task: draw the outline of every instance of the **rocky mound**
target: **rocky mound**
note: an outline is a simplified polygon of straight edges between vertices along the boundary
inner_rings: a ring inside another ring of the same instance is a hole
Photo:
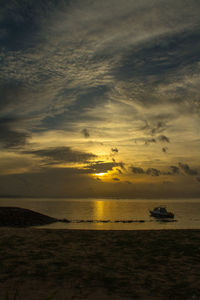
[[[0,207],[0,226],[24,227],[32,226],[49,224],[57,221],[57,219],[35,212],[31,210],[22,208],[14,207]]]

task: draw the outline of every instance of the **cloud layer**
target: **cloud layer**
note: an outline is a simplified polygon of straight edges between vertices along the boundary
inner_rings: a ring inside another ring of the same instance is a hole
[[[195,0],[170,0],[138,1],[126,0],[122,1],[116,0],[99,1],[81,0],[76,1],[64,0],[11,0],[2,2],[0,18],[0,150],[3,158],[6,150],[15,157],[24,157],[30,166],[29,173],[35,172],[34,165],[44,171],[44,165],[50,169],[58,168],[58,164],[83,164],[82,169],[88,170],[89,174],[112,171],[119,167],[118,175],[114,174],[110,180],[117,184],[123,181],[134,182],[132,177],[144,175],[147,181],[168,175],[183,181],[183,173],[187,177],[195,178],[195,185],[199,185],[200,110],[199,88],[200,82],[200,3]],[[18,172],[23,172],[24,168],[19,168]],[[19,166],[16,163],[15,172]],[[123,165],[116,161],[123,161]],[[3,168],[6,173],[6,165]]]

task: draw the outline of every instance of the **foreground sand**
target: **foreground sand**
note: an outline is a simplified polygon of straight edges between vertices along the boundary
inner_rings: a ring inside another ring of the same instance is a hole
[[[200,231],[196,230],[150,231],[92,231],[70,230],[22,229],[0,228],[0,299],[7,299],[7,295],[12,300],[17,289],[18,294],[17,299],[37,300],[58,299],[89,299],[93,300],[116,299],[200,299]]]

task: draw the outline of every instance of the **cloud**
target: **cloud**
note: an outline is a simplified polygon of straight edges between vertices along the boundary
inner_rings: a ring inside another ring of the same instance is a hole
[[[161,174],[162,173],[158,170],[154,168],[149,168],[145,171],[144,169],[140,167],[136,167],[132,166],[131,169],[132,173],[137,174],[141,174],[145,175],[143,174],[154,176],[160,176]]]
[[[156,139],[152,138],[151,139],[147,139],[145,140],[145,144],[148,145],[152,143],[156,143]]]
[[[173,174],[179,174],[180,172],[179,168],[176,166],[170,166],[171,169]]]
[[[43,158],[46,163],[54,164],[63,163],[86,163],[91,160],[97,157],[95,155],[91,153],[87,153],[80,151],[74,150],[69,147],[55,147],[57,148],[50,147],[52,148],[36,150],[28,151],[24,151],[25,154],[30,154]]]
[[[90,137],[90,133],[89,132],[86,128],[81,131],[85,138],[86,138]]]
[[[15,1],[11,0],[2,13],[3,26],[8,34],[6,39],[2,39],[2,44],[13,52],[2,54],[3,66],[2,70],[6,83],[10,82],[14,85],[20,85],[18,93],[20,102],[10,97],[11,104],[18,110],[34,114],[42,113],[41,119],[44,120],[40,127],[61,126],[67,126],[68,121],[75,123],[83,117],[82,113],[91,108],[111,100],[116,100],[115,96],[121,94],[119,98],[121,102],[125,95],[131,102],[149,105],[158,104],[158,95],[155,95],[159,87],[156,81],[163,80],[162,74],[176,68],[176,61],[180,54],[177,48],[184,54],[185,46],[177,47],[180,43],[179,36],[183,26],[190,27],[198,20],[196,12],[199,6],[195,1],[184,7],[180,6],[181,1],[168,3],[166,10],[161,0],[156,0],[153,4],[143,0],[139,4],[126,0],[122,5],[120,1],[104,1],[100,4],[93,1],[88,6],[88,1],[78,1],[74,4],[67,1],[53,1],[41,0],[36,4],[31,1]],[[162,119],[153,123],[149,123],[149,131],[154,135],[161,132],[166,128]],[[181,45],[185,42],[198,41],[197,36],[192,35],[192,30],[185,30]],[[130,77],[136,77],[135,81],[129,82],[124,78],[128,73]],[[193,56],[197,57],[198,49],[196,49]],[[29,40],[27,37],[27,33],[31,33]],[[151,82],[145,79],[150,76]],[[183,16],[187,16],[187,20],[183,20]],[[14,51],[14,47],[18,47],[18,51]],[[185,50],[190,51],[188,45]]]
[[[179,167],[175,166],[170,166],[171,171],[166,172],[158,170],[159,169],[153,168],[149,168],[145,171],[143,168],[137,167],[133,167],[135,166],[130,167],[132,173],[137,174],[148,175],[152,176],[169,175],[169,176],[174,175],[179,175],[180,173],[180,169],[182,169],[186,174],[191,175],[198,175],[198,171],[194,169],[192,169],[186,164],[179,163]]]
[[[116,148],[111,148],[111,151],[115,153],[118,153],[120,151]]]
[[[72,168],[44,168],[39,171],[31,172],[27,172],[19,174],[0,175],[0,182],[1,194],[10,195],[42,197],[70,197],[68,196],[77,197],[89,197],[92,193],[91,189],[96,190],[99,182],[90,176],[88,176],[88,172],[84,169]],[[9,183],[13,185],[11,190]]]
[[[100,161],[98,162],[87,164],[89,165],[85,167],[88,171],[88,173],[105,173],[112,170],[115,167],[119,167],[124,168],[124,164],[123,163],[111,162],[104,162]]]
[[[146,170],[146,174],[148,175],[155,176],[160,176],[161,174],[160,170],[153,168],[149,168]]]
[[[150,83],[157,85],[163,81],[169,81],[168,77],[170,75],[174,77],[178,72],[182,72],[184,67],[191,65],[194,61],[198,60],[199,55],[196,50],[199,49],[199,45],[197,41],[199,36],[198,26],[193,23],[194,26],[189,26],[185,28],[184,32],[180,33],[181,30],[171,30],[160,36],[150,38],[149,43],[143,44],[142,45],[131,49],[127,56],[123,58],[117,74],[121,80],[131,80],[135,79],[139,82],[145,78],[146,84]],[[150,96],[150,101],[149,105],[151,105],[153,100],[155,104],[156,99]],[[148,102],[147,98],[140,97],[139,101],[143,101]],[[191,42],[195,46],[191,49]]]
[[[158,136],[158,138],[154,138],[146,139],[145,142],[146,145],[153,143],[155,144],[157,141],[165,143],[170,143],[170,142],[169,138],[163,135],[159,135],[161,136]]]
[[[188,164],[184,164],[180,162],[179,161],[179,166],[184,172],[185,173],[189,175],[198,175],[198,171],[195,169],[191,169]]]
[[[164,135],[160,135],[158,138],[159,141],[161,142],[170,143],[170,142],[169,138]]]
[[[145,123],[141,128],[141,130],[145,130],[149,132],[153,135],[154,135],[163,131],[166,129],[166,125],[164,121],[151,120],[150,122],[146,120],[145,119]]]
[[[162,150],[163,153],[167,153],[168,149],[167,147],[163,147]]]
[[[137,174],[145,174],[145,170],[144,172],[143,168],[139,167],[136,167],[132,166],[131,169],[132,173]]]
[[[47,24],[49,19],[51,19],[54,14],[60,10],[67,9],[70,3],[70,0],[57,0],[39,0],[35,1],[29,0],[11,0],[8,2],[4,2],[2,5],[0,15],[0,26],[3,33],[0,37],[0,44],[7,48],[7,50],[13,51],[26,50],[34,46],[35,43],[39,42],[40,37],[42,28]]]
[[[0,118],[0,143],[3,147],[4,148],[15,148],[22,147],[27,144],[28,139],[31,137],[30,133],[26,132],[26,131],[15,128],[20,121],[14,118]]]
[[[151,130],[151,133],[154,135],[161,132],[165,129],[166,125],[163,121],[158,121],[155,126],[155,128],[154,126]]]
[[[113,181],[120,181],[120,179],[116,177],[112,178]]]

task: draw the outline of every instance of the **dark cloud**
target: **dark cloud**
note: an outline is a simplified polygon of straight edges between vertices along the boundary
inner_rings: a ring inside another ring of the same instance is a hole
[[[76,163],[80,162],[85,163],[92,159],[96,158],[96,155],[95,155],[91,153],[87,153],[80,151],[74,150],[69,147],[59,147],[55,148],[51,148],[38,150],[27,151],[24,151],[25,154],[30,154],[43,158],[46,163],[54,163],[52,164],[61,163]]]
[[[101,84],[91,87],[86,87],[81,89],[79,94],[77,97],[76,102],[72,108],[75,108],[79,110],[82,109],[90,107],[90,108],[95,107],[101,100],[101,103],[105,102],[107,93],[111,90],[110,89],[108,85],[99,85]]]
[[[146,174],[148,175],[155,176],[160,176],[161,174],[160,170],[153,168],[149,168],[146,170]]]
[[[35,108],[37,111],[37,115],[34,117],[38,119],[40,114],[38,110],[38,106],[42,107],[43,103],[41,99],[38,99],[40,96],[33,93],[34,88],[28,85],[24,75],[24,78],[17,78],[23,71],[22,69],[18,69],[16,78],[14,80],[10,74],[6,74],[7,72],[6,68],[14,68],[11,62],[11,66],[4,66],[4,68],[0,69],[0,114],[3,118],[12,119],[16,122],[17,118],[19,123],[21,118],[28,119],[33,117]],[[0,65],[1,63],[1,56],[0,58]],[[13,56],[13,62],[15,59]],[[10,73],[10,70],[7,71]]]
[[[91,193],[90,188],[93,184],[96,187],[95,183],[98,183],[98,181],[88,175],[88,171],[84,169],[72,168],[44,168],[37,172],[31,172],[16,174],[0,175],[0,186],[1,194],[16,195],[30,196],[39,197],[37,196],[46,197],[44,196],[53,197],[64,197],[73,196],[78,197],[85,196],[89,197],[90,193]],[[9,182],[11,185],[10,187]]]
[[[168,189],[163,189],[163,186],[159,184],[143,184],[127,181],[120,184],[120,182],[103,182],[92,176],[88,176],[87,170],[72,168],[47,168],[39,172],[16,174],[0,175],[0,190],[1,195],[13,197],[17,195],[27,197],[63,197],[79,198],[98,197],[106,198],[110,197],[115,198],[125,198],[123,199],[131,198],[131,194],[136,198],[151,198],[153,199],[158,198],[160,199],[166,197],[170,198],[179,197],[199,197],[199,185],[196,181],[196,186],[192,185],[193,186],[188,185],[186,180],[185,186],[173,184],[170,186],[175,188],[175,191]]]
[[[148,132],[152,135],[154,135],[162,132],[166,129],[166,125],[165,121],[161,120],[163,121],[159,120],[160,121],[153,120],[150,122],[146,120],[145,121],[145,125],[140,128],[142,130],[144,130]]]
[[[120,179],[116,177],[112,178],[113,181],[120,181]]]
[[[130,80],[134,78],[138,80],[146,80],[150,79],[154,81],[154,84],[164,80],[169,76],[177,73],[177,70],[189,65],[193,63],[198,61],[200,56],[199,51],[199,40],[200,34],[198,28],[186,30],[181,34],[178,32],[167,35],[167,34],[154,38],[147,43],[140,46],[136,47],[130,51],[128,55],[122,59],[121,64],[116,71],[116,76],[122,80]],[[144,98],[140,99],[148,103],[148,98]],[[190,47],[192,43],[193,47]]]
[[[115,153],[118,153],[120,151],[116,148],[111,148],[111,151]]]
[[[52,112],[51,110],[48,115],[47,112],[49,111],[48,107],[45,111],[46,116],[41,123],[41,127],[47,130],[51,129],[58,129],[62,128],[71,130],[72,126],[76,124],[80,121],[87,122],[92,122],[103,119],[102,115],[95,116],[91,114],[85,117],[85,113],[87,110],[91,110],[98,106],[100,102],[102,106],[107,100],[107,94],[109,90],[109,86],[97,84],[95,86],[89,87],[87,85],[92,85],[92,79],[88,79],[87,84],[82,86],[83,85],[73,79],[72,81],[76,88],[66,87],[68,85],[63,83],[63,86],[59,83],[60,79],[55,70],[55,74],[57,81],[55,84],[55,89],[51,92],[55,94],[53,98],[49,97],[49,101]],[[90,136],[90,132],[86,127],[81,132],[84,137],[88,138]],[[52,76],[53,72],[49,72],[49,69],[47,72],[49,77],[47,82],[55,79]],[[72,75],[76,77],[76,73],[80,71],[74,66],[72,61],[72,67],[75,74]],[[68,77],[67,72],[60,77]],[[82,80],[85,81],[84,74]],[[77,59],[80,60],[79,56]]]
[[[131,169],[132,173],[137,174],[145,174],[145,170],[144,172],[143,168],[139,167],[136,167],[132,166]]]
[[[170,166],[171,170],[172,170],[172,174],[179,174],[180,172],[179,168],[176,166]]]
[[[137,167],[133,167],[133,166],[130,168],[132,172],[132,173],[137,174],[144,174],[152,176],[169,175],[169,176],[173,175],[177,175],[180,174],[180,169],[182,169],[186,174],[191,175],[198,175],[198,171],[194,169],[192,169],[186,164],[179,163],[179,167],[175,166],[170,166],[171,171],[166,172],[162,172],[159,170],[155,168],[149,168],[145,171],[143,168]]]
[[[101,161],[99,162],[97,162],[89,164],[87,167],[85,167],[88,171],[88,173],[105,173],[112,170],[113,168],[118,166],[119,167],[124,168],[124,164],[122,163],[110,162],[106,162],[106,163]]]
[[[163,121],[158,121],[155,126],[151,129],[151,133],[154,135],[163,131],[164,129],[165,131],[166,125]]]
[[[143,168],[139,167],[133,167],[132,165],[131,169],[132,173],[137,174],[144,174],[154,176],[160,176],[161,174],[161,172],[157,169],[153,168],[149,168],[145,171]]]
[[[146,139],[145,141],[145,145],[148,145],[152,143],[156,143],[156,139],[152,138],[153,139]]]
[[[52,12],[56,9],[61,9],[62,4],[66,5],[71,2],[67,0],[63,1],[51,0],[11,0],[7,1],[3,0],[1,1],[0,24],[1,32],[4,32],[4,34],[0,36],[0,44],[7,48],[9,50],[13,50],[26,49],[32,47],[38,38],[38,34],[41,28],[42,24],[50,17]]]
[[[32,136],[27,132],[23,131],[16,128],[15,130],[15,127],[19,121],[20,120],[18,120],[14,118],[1,118],[0,121],[0,144],[5,148],[15,148],[24,146],[27,143],[28,139]]]
[[[180,162],[179,161],[179,166],[184,172],[185,173],[189,175],[198,175],[198,171],[195,169],[191,169],[189,165],[188,164],[184,164]]]
[[[170,142],[169,138],[164,135],[160,135],[158,138],[159,141],[161,142],[170,143]]]
[[[90,137],[90,133],[89,132],[86,128],[81,131],[85,138],[86,138]]]
[[[168,149],[167,147],[163,147],[162,150],[163,153],[167,153]]]
[[[11,106],[18,104],[18,106],[21,101],[21,98],[24,93],[24,88],[23,88],[21,83],[14,81],[9,82],[1,83],[0,88],[0,107],[1,111],[3,111]]]

